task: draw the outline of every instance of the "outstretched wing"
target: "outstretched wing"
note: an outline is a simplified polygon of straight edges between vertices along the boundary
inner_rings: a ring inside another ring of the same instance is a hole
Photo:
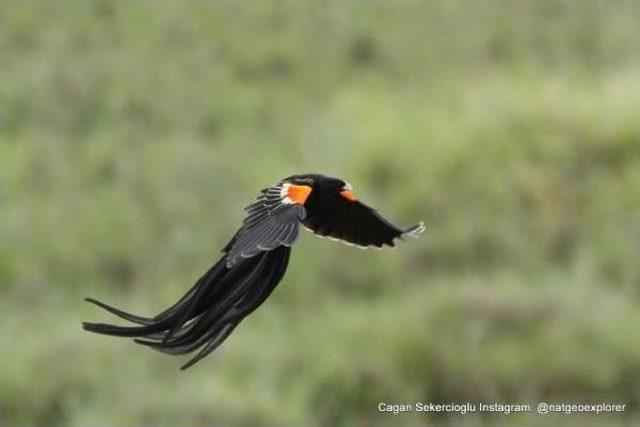
[[[244,209],[249,213],[239,230],[223,251],[228,254],[226,265],[229,269],[241,258],[250,258],[262,251],[269,251],[281,246],[291,246],[297,239],[299,232],[299,224],[306,216],[306,211],[303,204],[311,190],[311,187],[295,185],[289,182],[283,181],[271,187],[262,190],[255,202]]]
[[[326,197],[311,206],[307,206],[308,215],[303,221],[303,225],[319,236],[327,237],[364,248],[372,246],[380,248],[384,245],[395,246],[394,239],[409,235],[415,237],[424,231],[424,225],[422,221],[410,227],[402,229],[394,225],[381,216],[376,210],[354,199],[349,199],[339,196],[334,197]]]

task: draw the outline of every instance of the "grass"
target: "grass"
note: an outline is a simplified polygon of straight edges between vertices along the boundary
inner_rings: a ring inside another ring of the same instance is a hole
[[[640,309],[640,103],[640,52],[639,7],[635,2],[435,1],[388,3],[341,2],[153,3],[2,2],[0,38],[4,63],[0,92],[3,108],[0,142],[0,353],[0,425],[185,425],[445,425],[526,424],[615,425],[638,423],[640,346],[637,335]],[[88,295],[143,314],[152,314],[173,301],[208,267],[241,221],[242,209],[262,187],[294,172],[318,171],[346,178],[361,198],[401,225],[423,218],[428,226],[422,238],[391,251],[361,251],[304,235],[296,246],[288,275],[268,302],[241,325],[219,352],[184,373],[178,371],[180,361],[119,341],[82,333],[79,321],[109,318],[81,301]],[[623,415],[522,416],[461,416],[385,415],[376,411],[378,402],[617,402],[629,407]]]

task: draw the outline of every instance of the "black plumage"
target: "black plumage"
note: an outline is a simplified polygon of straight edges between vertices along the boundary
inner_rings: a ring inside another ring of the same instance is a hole
[[[317,174],[291,176],[262,191],[256,200],[246,208],[247,215],[241,227],[223,250],[223,256],[174,305],[152,318],[133,315],[93,299],[86,300],[138,326],[119,326],[97,323],[83,322],[83,329],[101,334],[135,338],[138,343],[169,354],[184,354],[199,351],[182,369],[189,367],[213,351],[226,339],[242,320],[264,302],[284,276],[289,260],[291,247],[298,238],[300,223],[317,234],[362,247],[394,246],[394,239],[409,235],[416,236],[424,230],[422,222],[406,229],[400,229],[386,220],[375,210],[357,201],[344,181]]]

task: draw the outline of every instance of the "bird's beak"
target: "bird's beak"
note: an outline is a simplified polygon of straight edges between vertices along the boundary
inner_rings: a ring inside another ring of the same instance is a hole
[[[353,202],[357,200],[354,194],[351,192],[352,188],[350,184],[345,184],[340,193],[341,196],[350,201]]]

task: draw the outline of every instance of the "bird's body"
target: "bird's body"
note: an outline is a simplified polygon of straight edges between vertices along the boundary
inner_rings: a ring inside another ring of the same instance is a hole
[[[374,210],[356,200],[349,185],[341,180],[316,174],[290,176],[271,187],[264,189],[255,201],[245,209],[248,214],[240,228],[223,250],[223,255],[176,304],[153,318],[147,318],[133,315],[92,299],[87,300],[137,325],[126,327],[84,322],[84,329],[102,334],[137,338],[136,342],[170,354],[183,354],[201,350],[183,368],[187,368],[214,350],[226,339],[239,323],[267,298],[283,277],[288,264],[291,248],[298,236],[300,224],[317,234],[364,248],[372,246],[380,248],[384,245],[394,246],[394,239],[407,235],[416,236],[424,230],[422,222],[405,229],[396,227],[384,219]]]

